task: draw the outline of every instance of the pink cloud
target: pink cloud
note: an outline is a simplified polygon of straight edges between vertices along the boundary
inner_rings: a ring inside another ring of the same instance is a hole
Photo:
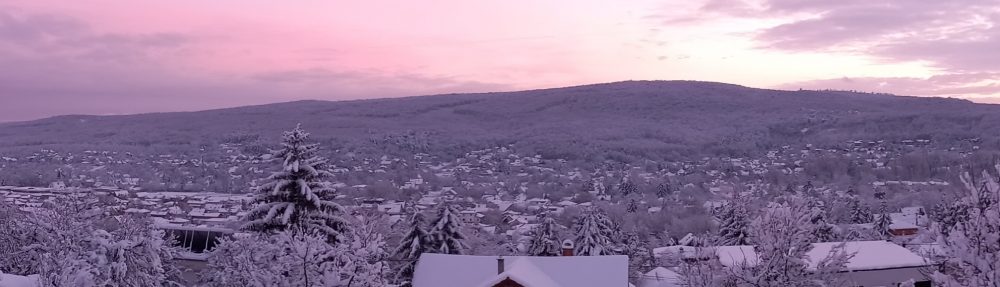
[[[1000,94],[1000,73],[966,73],[964,74],[948,74],[938,75],[927,78],[897,77],[890,78],[882,77],[857,77],[853,78],[847,77],[796,82],[780,85],[775,88],[783,89],[827,89],[890,93],[902,95],[956,97],[974,99],[978,101],[984,98],[996,98],[995,96]]]

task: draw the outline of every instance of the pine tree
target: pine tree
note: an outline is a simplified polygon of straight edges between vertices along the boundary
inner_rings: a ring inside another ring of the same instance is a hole
[[[810,221],[813,240],[812,242],[828,242],[836,240],[836,234],[834,230],[834,226],[828,222],[826,209],[820,207],[811,207],[811,216]]]
[[[656,193],[657,197],[663,199],[661,198],[666,198],[671,195],[671,191],[670,187],[668,183],[662,183],[658,185]]]
[[[613,255],[612,247],[614,243],[612,240],[614,230],[613,223],[602,212],[595,208],[592,208],[578,221],[575,227],[576,235],[574,243],[575,245],[575,254],[583,256],[588,256]]]
[[[318,231],[324,234],[331,243],[336,243],[348,228],[348,224],[340,215],[344,211],[340,205],[329,200],[334,191],[326,180],[334,175],[328,170],[327,160],[315,155],[319,146],[308,142],[309,134],[298,126],[293,130],[283,134],[282,148],[273,152],[273,159],[282,161],[282,169],[266,178],[265,183],[254,188],[257,195],[255,199],[256,206],[248,212],[245,219],[249,222],[242,229],[259,232],[276,232],[296,226],[308,231]]]
[[[630,213],[634,213],[637,211],[638,207],[637,202],[635,199],[631,199],[626,209],[626,212]]]
[[[454,210],[452,206],[447,203],[442,203],[438,208],[438,212],[436,220],[432,224],[428,233],[432,243],[432,253],[451,254],[463,254],[463,250],[468,246],[463,242],[466,238],[462,232],[462,222],[458,216],[458,212]]]
[[[647,241],[642,239],[637,232],[624,232],[619,243],[621,251],[620,255],[626,255],[629,259],[629,270],[630,276],[641,276],[646,269],[655,265],[651,249],[650,249]]]
[[[960,200],[967,208],[967,217],[960,220],[949,230],[939,229],[938,243],[943,247],[946,258],[944,271],[933,275],[937,285],[948,286],[988,286],[996,287],[1000,286],[1000,180],[984,171],[980,180],[981,184],[977,189],[976,183],[968,173],[962,175],[961,179],[968,193],[966,197]],[[1000,173],[1000,163],[994,167]]]
[[[553,217],[548,217],[538,226],[534,230],[528,246],[528,255],[535,256],[559,256],[561,245],[558,235],[558,226]]]
[[[623,177],[622,181],[619,185],[619,192],[622,197],[624,197],[634,193],[637,191],[637,186],[628,179],[628,177]]]
[[[866,206],[861,203],[857,196],[851,196],[847,198],[849,199],[848,206],[850,209],[850,222],[856,224],[863,224],[872,223],[874,219],[870,209]]]
[[[967,221],[969,216],[968,211],[970,207],[966,204],[964,200],[959,199],[955,199],[936,204],[932,209],[931,215],[940,232],[946,235],[958,223]]]
[[[426,252],[430,252],[433,248],[430,236],[424,227],[425,223],[423,215],[418,211],[415,210],[409,221],[409,230],[403,237],[394,253],[397,259],[403,261],[403,265],[397,274],[397,279],[406,284],[411,281],[417,261],[421,255]]]
[[[742,199],[736,198],[723,206],[721,212],[718,213],[717,217],[719,221],[719,244],[724,245],[744,245],[748,244],[748,239],[749,213],[745,204]]]
[[[873,225],[873,230],[876,235],[877,236],[882,239],[889,239],[893,236],[890,231],[892,222],[890,214],[886,205],[884,200],[881,205],[880,212]]]
[[[604,182],[598,181],[595,180],[594,187],[594,193],[599,196],[604,195],[608,195],[608,189]]]
[[[593,181],[586,181],[582,184],[581,189],[582,192],[591,193],[596,191],[596,187]]]

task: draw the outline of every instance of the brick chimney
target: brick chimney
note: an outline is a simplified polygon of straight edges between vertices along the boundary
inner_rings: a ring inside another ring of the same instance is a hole
[[[497,258],[497,273],[498,275],[503,273],[505,270],[504,263],[504,259],[502,255]]]
[[[572,240],[566,239],[562,244],[562,256],[574,256],[574,244]]]

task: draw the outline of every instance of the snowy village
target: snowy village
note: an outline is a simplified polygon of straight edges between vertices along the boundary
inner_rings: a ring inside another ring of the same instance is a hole
[[[964,173],[957,183],[968,195],[933,205],[931,210],[921,206],[888,207],[889,192],[915,192],[920,188],[953,188],[948,181],[873,181],[870,186],[871,198],[852,188],[841,190],[811,184],[776,188],[765,182],[734,184],[716,178],[703,185],[712,198],[699,200],[671,181],[657,182],[657,178],[678,178],[685,170],[627,173],[570,171],[561,176],[581,183],[582,192],[562,197],[529,189],[529,180],[513,187],[498,184],[494,173],[529,177],[529,173],[512,173],[519,169],[555,173],[534,178],[560,177],[559,170],[545,167],[540,157],[520,157],[505,148],[470,153],[459,163],[431,163],[425,154],[416,156],[440,175],[481,174],[493,180],[457,181],[462,187],[484,185],[496,190],[476,198],[452,185],[433,188],[419,176],[398,186],[399,191],[415,194],[400,200],[360,196],[364,185],[348,185],[337,180],[346,170],[318,154],[321,148],[302,127],[284,132],[279,149],[259,157],[253,170],[272,170],[254,182],[248,194],[143,190],[139,179],[82,187],[89,180],[55,181],[47,187],[0,186],[4,209],[4,286],[83,284],[129,286],[169,284],[187,286],[740,286],[747,283],[768,286],[812,286],[819,283],[840,286],[927,286],[966,260],[984,253],[971,243],[989,239],[997,206],[989,203],[1000,191],[996,177],[987,171],[975,178]],[[734,176],[767,171],[759,161],[731,160],[746,171],[729,170]],[[486,165],[497,153],[506,154],[502,165]],[[384,168],[394,160],[383,159],[378,167]],[[705,219],[704,226],[684,227]],[[804,168],[785,168],[789,175]],[[770,152],[769,159],[779,159],[778,152]],[[692,163],[678,168],[696,169]],[[65,257],[38,256],[55,253]]]
[[[950,1],[876,0],[705,0],[383,1],[0,0],[0,287],[1000,287],[1000,53],[1000,0]]]

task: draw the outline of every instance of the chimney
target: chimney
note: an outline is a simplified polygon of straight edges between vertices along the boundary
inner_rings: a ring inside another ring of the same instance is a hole
[[[505,271],[504,268],[504,259],[502,255],[497,258],[497,273],[498,275],[503,273]]]
[[[566,239],[562,244],[562,256],[574,256],[574,244],[572,240]]]

